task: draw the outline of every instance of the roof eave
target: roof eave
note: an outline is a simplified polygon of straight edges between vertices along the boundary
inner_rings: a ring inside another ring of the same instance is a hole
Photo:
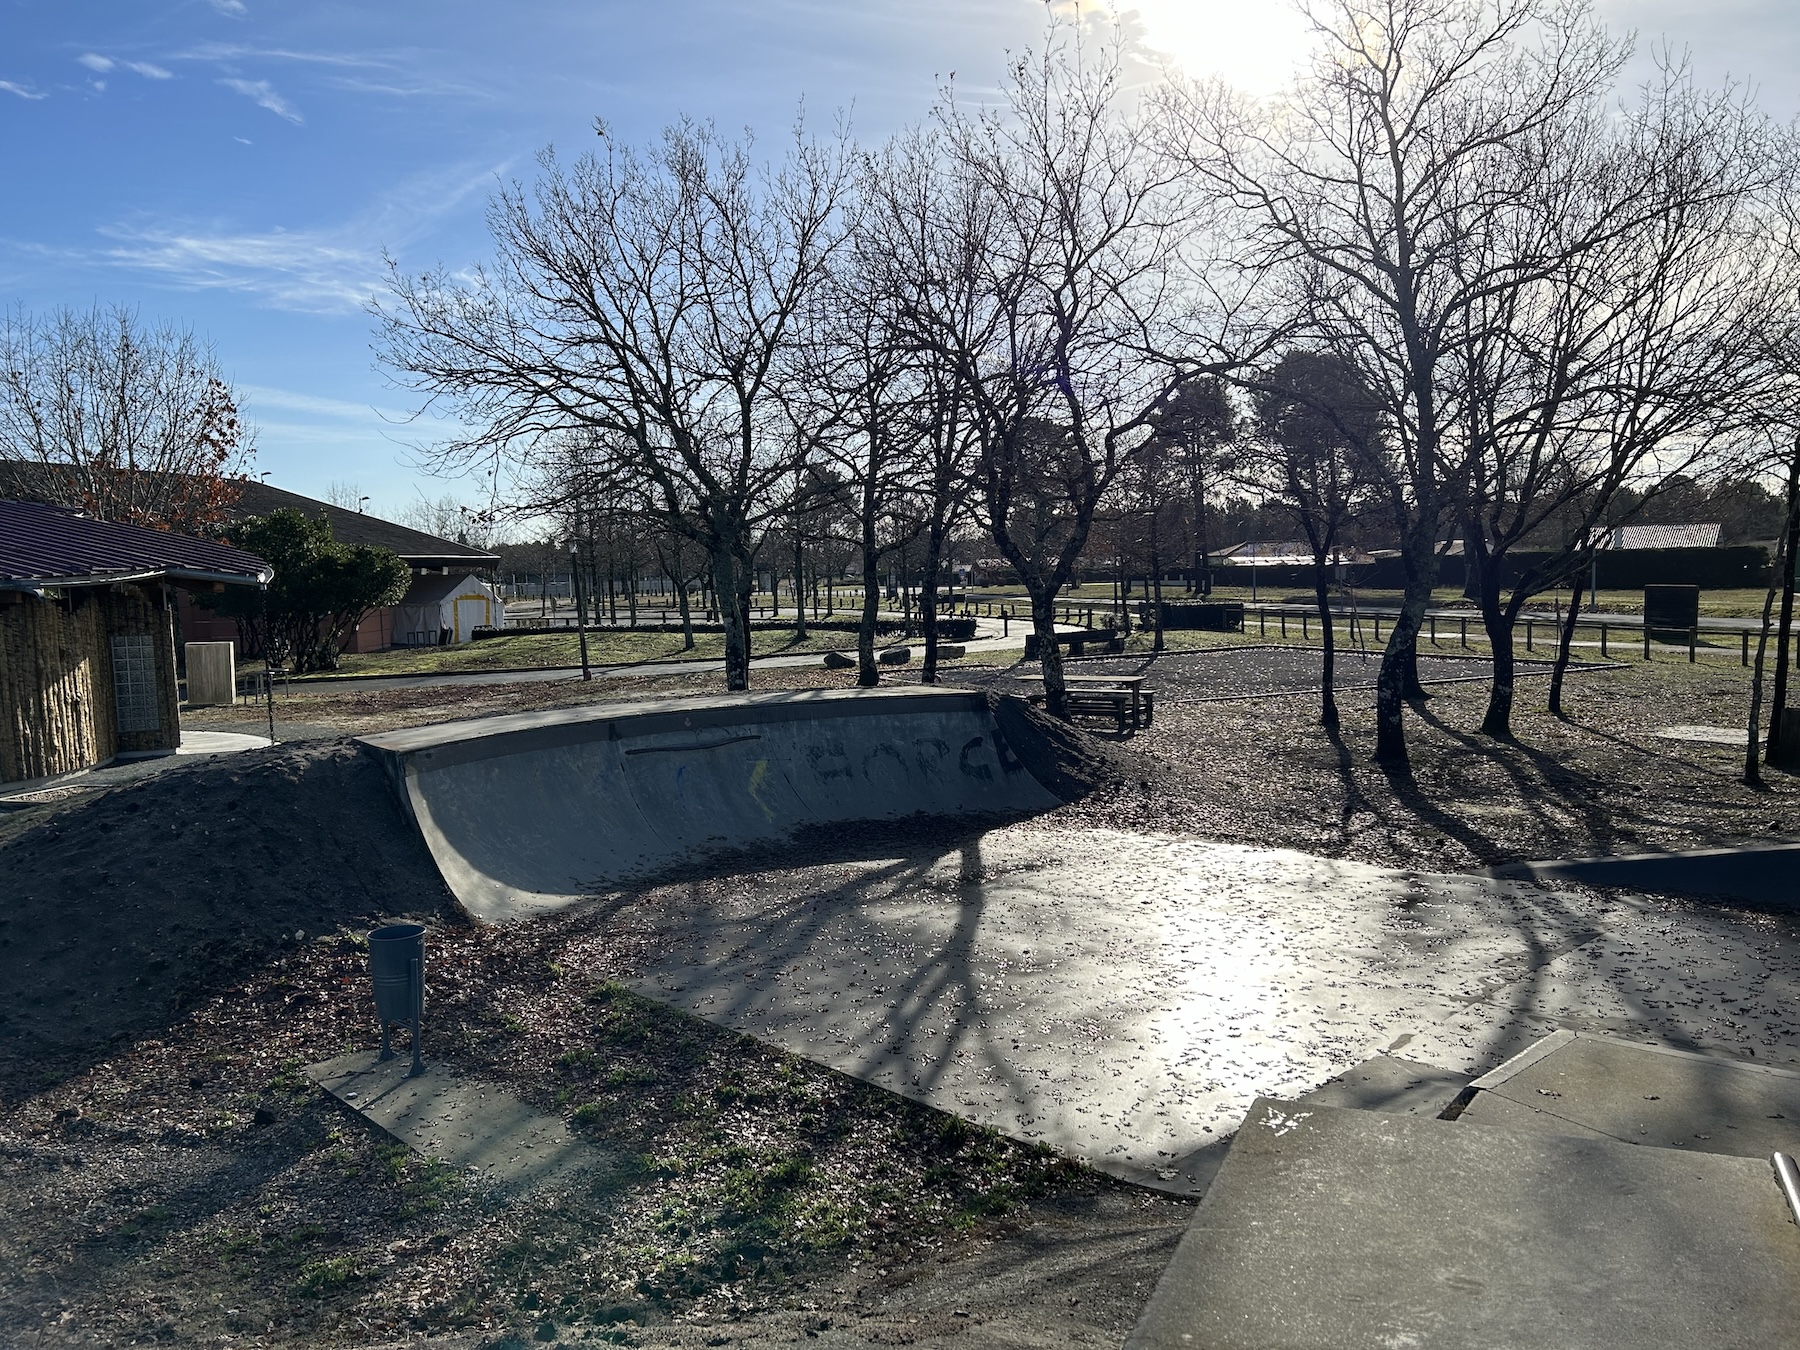
[[[266,587],[273,578],[273,568],[263,569],[254,574],[217,572],[183,568],[159,568],[132,572],[110,572],[79,575],[50,575],[34,577],[0,578],[0,589],[38,591],[48,587],[73,588],[163,580]]]

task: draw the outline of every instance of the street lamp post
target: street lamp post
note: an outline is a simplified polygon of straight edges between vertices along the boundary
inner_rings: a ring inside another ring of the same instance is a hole
[[[585,602],[581,576],[578,539],[572,536],[570,544],[572,579],[576,603],[578,631],[583,681],[591,680],[591,674],[588,645],[585,626]]]

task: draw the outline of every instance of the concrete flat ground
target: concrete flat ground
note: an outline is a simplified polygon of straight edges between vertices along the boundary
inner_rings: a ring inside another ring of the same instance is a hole
[[[1557,1027],[1659,1041],[1791,1068],[1799,1058],[1800,943],[1786,918],[1489,879],[1404,872],[1286,852],[1028,822],[974,837],[958,849],[719,878],[650,891],[640,912],[677,939],[670,957],[637,980],[639,990],[854,1076],[1088,1161],[1116,1175],[1183,1194],[1205,1189],[1227,1139],[1257,1095],[1299,1095],[1383,1050],[1458,1073],[1481,1073]]]

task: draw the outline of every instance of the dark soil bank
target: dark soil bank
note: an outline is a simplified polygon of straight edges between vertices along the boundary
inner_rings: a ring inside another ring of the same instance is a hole
[[[456,907],[378,765],[349,742],[337,741],[256,752],[177,768],[58,812],[0,845],[0,1094],[10,1100],[22,1083],[38,1087],[92,1061],[114,1042],[167,1025],[212,991],[237,982],[310,935],[401,916],[437,923],[461,923]]]

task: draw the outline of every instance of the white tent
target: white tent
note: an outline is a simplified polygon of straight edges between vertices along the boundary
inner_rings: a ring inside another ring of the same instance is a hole
[[[430,574],[417,577],[408,593],[393,607],[392,642],[398,646],[419,646],[469,642],[475,627],[503,627],[504,604],[496,587],[472,573],[451,571],[450,575]]]

